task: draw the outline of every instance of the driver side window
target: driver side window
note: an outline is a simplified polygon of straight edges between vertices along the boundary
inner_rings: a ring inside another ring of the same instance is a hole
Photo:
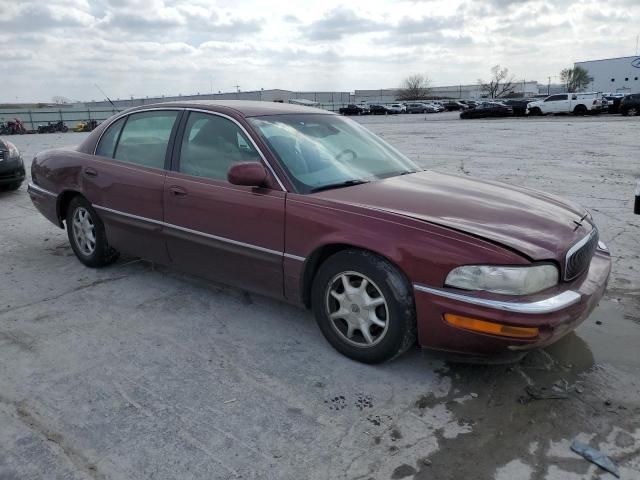
[[[233,122],[221,116],[196,112],[191,112],[186,125],[180,152],[179,171],[186,174],[210,179],[226,180],[228,171],[231,165],[237,162],[258,161],[260,157],[241,129]]]

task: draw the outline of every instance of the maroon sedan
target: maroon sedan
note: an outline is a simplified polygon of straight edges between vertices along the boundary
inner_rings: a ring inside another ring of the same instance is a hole
[[[90,268],[112,264],[121,252],[184,269],[188,272],[312,308],[323,334],[336,349],[355,360],[372,363],[388,360],[409,349],[417,340],[420,346],[479,357],[518,353],[556,341],[586,318],[603,295],[610,271],[610,257],[587,210],[560,199],[537,191],[424,170],[357,123],[322,110],[275,103],[230,101],[170,103],[144,106],[119,113],[103,123],[76,149],[41,152],[33,161],[29,194],[40,212],[58,226],[67,229],[70,243],[79,260]]]

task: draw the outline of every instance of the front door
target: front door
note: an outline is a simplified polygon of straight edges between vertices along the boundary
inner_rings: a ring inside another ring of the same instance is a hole
[[[257,188],[233,185],[227,181],[227,170],[236,161],[262,161],[256,147],[236,122],[224,116],[199,112],[190,112],[184,124],[183,134],[176,145],[173,171],[168,172],[164,190],[165,208],[164,224],[170,258],[179,268],[222,282],[273,296],[283,296],[283,266],[285,193],[273,182],[273,188]]]
[[[102,136],[97,147],[96,154],[83,170],[83,191],[104,222],[109,244],[125,253],[161,263],[168,263],[166,243],[162,236],[163,204],[163,190],[169,157],[168,152],[172,136],[177,128],[177,119],[182,111],[178,110],[154,111],[134,113],[118,120],[108,127]]]

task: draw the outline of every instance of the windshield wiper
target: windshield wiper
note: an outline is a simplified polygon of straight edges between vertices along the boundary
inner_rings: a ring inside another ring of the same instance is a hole
[[[352,179],[344,181],[317,187],[310,190],[311,193],[313,193],[325,190],[341,188],[351,186],[368,183],[370,182],[366,180],[356,179]]]

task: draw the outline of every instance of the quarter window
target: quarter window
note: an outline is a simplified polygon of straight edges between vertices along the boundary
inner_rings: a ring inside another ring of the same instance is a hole
[[[133,114],[128,117],[115,150],[114,158],[125,162],[153,168],[163,169],[169,141],[174,124],[179,112],[175,111],[153,111]]]
[[[112,158],[117,140],[123,125],[127,117],[124,117],[111,124],[103,134],[96,150],[96,155]]]
[[[195,112],[191,112],[186,125],[181,147],[179,171],[183,173],[200,177],[223,180],[227,180],[227,173],[231,165],[237,162],[250,161],[259,161],[259,155],[239,127],[233,122],[220,116]]]

